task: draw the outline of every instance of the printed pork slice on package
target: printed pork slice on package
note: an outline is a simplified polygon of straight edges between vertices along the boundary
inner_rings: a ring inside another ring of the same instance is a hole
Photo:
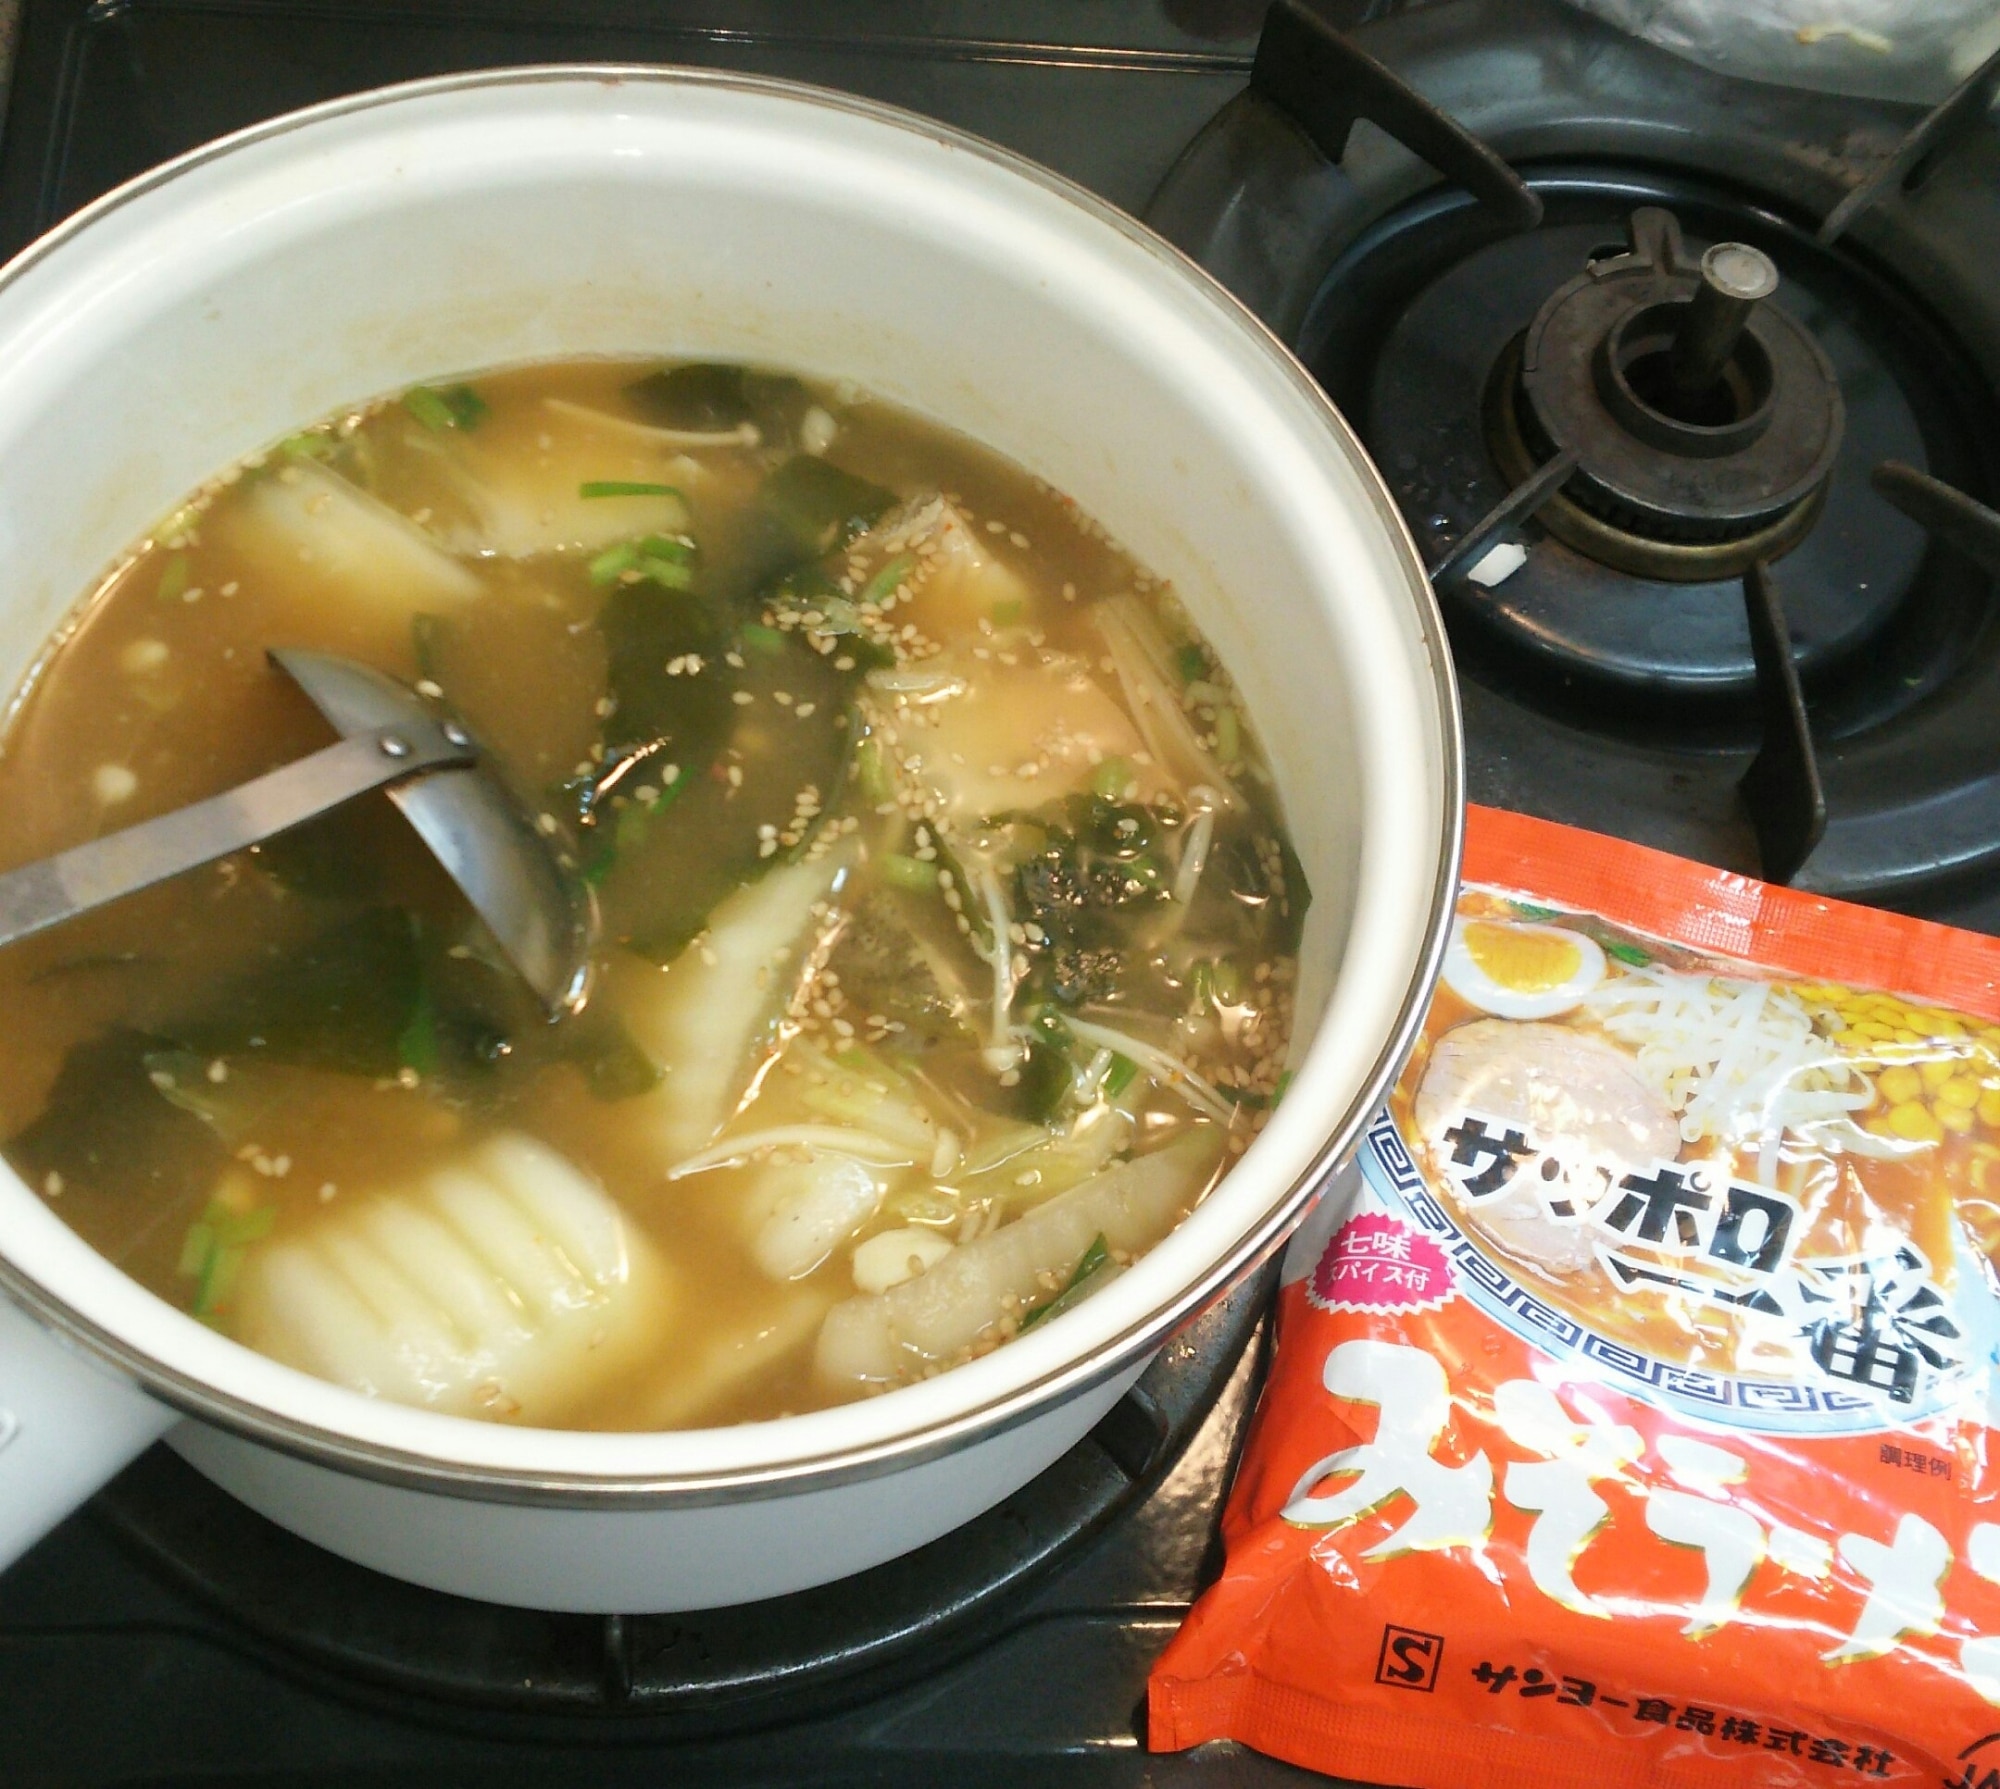
[[[2000,1789],[2000,1275],[2000,942],[1788,891],[1543,822],[1475,809],[1444,976],[1411,1062],[1350,1170],[1288,1253],[1274,1361],[1225,1518],[1226,1565],[1152,1675],[1151,1741],[1165,1749],[1226,1736],[1331,1774],[1413,1785],[1845,1785],[1874,1781]]]

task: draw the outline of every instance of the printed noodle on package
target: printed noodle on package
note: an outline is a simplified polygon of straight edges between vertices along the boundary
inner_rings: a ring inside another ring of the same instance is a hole
[[[1272,1367],[1224,1520],[1227,1563],[1151,1676],[1151,1742],[1164,1750],[1227,1737],[1325,1772],[1406,1785],[1837,1785],[1870,1780],[2000,1789],[2000,1039],[2000,941],[1797,893],[1537,820],[1474,809],[1444,979],[1390,1104],[1288,1255]]]

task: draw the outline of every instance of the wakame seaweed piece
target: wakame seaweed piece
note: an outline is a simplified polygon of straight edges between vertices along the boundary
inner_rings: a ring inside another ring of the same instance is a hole
[[[1015,1093],[1015,1105],[1019,1115],[1029,1122],[1047,1125],[1055,1120],[1068,1101],[1074,1085],[1074,1066],[1070,1054],[1059,1042],[1039,1031],[1028,1044]]]
[[[863,893],[828,958],[851,1009],[890,1020],[902,1028],[891,1034],[890,1047],[919,1053],[946,1045],[978,1042],[969,1018],[979,966],[953,931],[939,920],[947,912],[935,896],[908,896],[878,886]]]
[[[1093,793],[1081,793],[1026,817],[1042,830],[1043,842],[1020,860],[1014,875],[1017,917],[1040,928],[1041,941],[1032,948],[1031,986],[1067,1007],[1115,998],[1127,984],[1133,924],[1141,915],[1170,899],[1170,881],[1156,848],[1168,829],[1169,815],[1140,805],[1113,803]]]
[[[399,1045],[419,1006],[425,978],[416,917],[402,907],[378,906],[345,919],[296,947],[274,950],[265,964],[228,982],[207,1011],[175,1023],[173,1029],[186,1046],[212,1057],[257,1052],[272,1060],[372,1076],[394,1075],[404,1065]]]
[[[895,494],[842,469],[824,457],[798,453],[767,474],[740,527],[726,575],[718,580],[736,602],[753,599],[768,591],[777,579],[853,541],[896,502]]]
[[[624,393],[637,415],[658,426],[701,432],[720,432],[754,422],[767,445],[788,445],[812,400],[809,390],[796,377],[763,372],[737,364],[699,363],[655,372],[627,385]]]
[[[621,748],[645,748],[686,769],[700,769],[711,760],[732,729],[734,677],[724,660],[728,641],[704,605],[691,595],[637,584],[617,586],[603,601],[598,623],[606,647],[608,692],[616,705],[603,728],[607,759]]]
[[[1264,958],[1296,955],[1310,896],[1301,864],[1283,836],[1263,824],[1239,817],[1219,817],[1207,862],[1188,920],[1188,931],[1195,936],[1228,938],[1251,955]]]
[[[559,1057],[579,1068],[591,1093],[600,1100],[613,1102],[649,1093],[663,1079],[663,1071],[641,1048],[620,1019],[588,1008],[583,1016],[560,1028]]]
[[[94,1195],[149,1200],[199,1196],[223,1169],[229,1156],[205,1123],[161,1098],[147,1067],[149,1057],[178,1048],[172,1039],[134,1029],[118,1028],[75,1044],[69,1050],[40,1114],[5,1144],[7,1158],[30,1185],[47,1190],[54,1174],[65,1198]]]
[[[808,848],[820,822],[839,807],[854,733],[852,697],[859,672],[841,670],[794,634],[785,634],[781,653],[736,651],[742,667],[717,666],[731,678],[731,731],[719,753],[687,781],[670,805],[647,821],[629,851],[623,848],[598,888],[606,932],[654,961],[669,961],[706,923],[709,910],[733,890]],[[607,810],[600,804],[595,831],[607,824]]]

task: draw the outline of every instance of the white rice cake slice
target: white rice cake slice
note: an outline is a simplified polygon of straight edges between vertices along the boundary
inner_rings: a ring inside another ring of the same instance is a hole
[[[676,536],[688,528],[690,517],[685,495],[703,477],[701,465],[682,451],[662,449],[644,428],[565,403],[557,410],[546,405],[546,445],[528,453],[513,435],[455,434],[440,444],[447,457],[443,468],[463,506],[463,516],[436,524],[445,544],[455,552],[520,559],[546,553],[595,553],[618,542],[654,535]],[[673,492],[584,497],[583,487],[613,482],[668,486]]]
[[[1035,808],[1084,788],[1107,758],[1124,759],[1142,798],[1160,794],[1168,785],[1143,759],[1145,745],[1127,712],[1078,658],[1022,647],[1020,663],[1010,666],[995,661],[964,669],[943,689],[897,710],[895,747],[903,773],[934,796],[946,821],[967,824],[1004,811]]]
[[[671,1326],[674,1304],[667,1268],[650,1243],[596,1184],[553,1150],[521,1134],[501,1134],[407,1187],[362,1198],[256,1250],[243,1270],[237,1339],[279,1361],[370,1395],[455,1414],[552,1427],[659,1349]]]
[[[1062,1281],[1101,1234],[1110,1249],[1137,1256],[1157,1243],[1201,1198],[1221,1156],[1224,1132],[1205,1124],[1151,1154],[1112,1166],[1015,1220],[955,1249],[924,1272],[881,1293],[850,1298],[829,1311],[817,1343],[816,1366],[823,1383],[854,1389],[916,1376],[925,1366],[951,1364],[1012,1310],[1021,1312],[1049,1297],[1044,1276]],[[1107,1284],[1116,1270],[1107,1267],[1096,1278]]]
[[[212,523],[217,542],[238,557],[248,573],[305,615],[347,618],[369,636],[391,633],[403,645],[413,617],[420,613],[449,614],[474,602],[486,589],[479,575],[445,551],[407,517],[345,479],[310,460],[298,459],[256,479],[237,504],[221,506]]]
[[[616,999],[635,1041],[663,1071],[662,1085],[646,1098],[642,1115],[656,1137],[663,1169],[708,1143],[731,1117],[764,1058],[813,953],[819,916],[846,874],[848,857],[837,851],[778,868],[732,894],[715,909],[708,928],[663,971],[635,960],[620,965]]]

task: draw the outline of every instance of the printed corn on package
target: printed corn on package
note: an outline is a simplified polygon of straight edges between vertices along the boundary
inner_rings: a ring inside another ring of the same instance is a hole
[[[1420,1786],[2000,1786],[2000,942],[1763,884],[1571,829],[1475,808],[1442,984],[1391,1101],[1287,1255],[1272,1366],[1225,1516],[1226,1566],[1154,1669],[1150,1739],[1164,1750],[1227,1737],[1331,1774]]]

